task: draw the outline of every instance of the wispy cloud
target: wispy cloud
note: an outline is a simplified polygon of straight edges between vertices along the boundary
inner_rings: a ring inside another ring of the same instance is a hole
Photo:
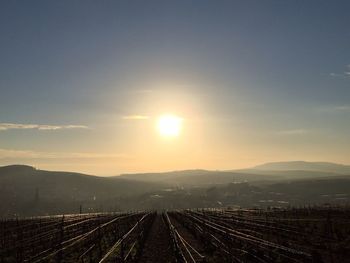
[[[344,77],[344,75],[339,73],[335,73],[333,72],[329,74],[331,77]]]
[[[28,124],[10,123],[0,123],[0,131],[12,130],[17,129],[27,129],[46,130],[53,130],[72,129],[87,129],[88,127],[84,125],[50,125],[32,124]]]
[[[303,135],[309,133],[309,131],[305,129],[291,129],[289,130],[285,130],[277,131],[276,134],[281,135]]]
[[[346,67],[345,71],[341,72],[343,73],[333,73],[335,72],[330,73],[330,76],[333,77],[348,78],[350,78],[350,64],[346,65]]]
[[[0,149],[0,159],[95,159],[118,158],[131,158],[125,154],[111,154],[91,153],[84,153],[68,152],[70,153],[62,152],[42,152],[27,150],[18,150],[4,149]]]
[[[154,91],[151,89],[138,89],[140,90],[135,90],[134,93],[144,94],[147,93],[151,93]]]
[[[122,119],[127,120],[146,120],[150,118],[149,116],[143,115],[125,115],[127,116],[123,116]]]
[[[340,106],[335,106],[333,109],[337,111],[350,111],[350,105],[344,105]]]
[[[318,109],[318,111],[325,113],[337,113],[346,112],[350,112],[350,105],[344,104],[346,105],[337,105],[325,106]]]

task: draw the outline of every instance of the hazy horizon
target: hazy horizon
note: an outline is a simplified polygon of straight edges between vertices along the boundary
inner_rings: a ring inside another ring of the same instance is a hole
[[[95,176],[104,176],[106,177],[123,175],[130,174],[139,174],[160,173],[158,174],[164,173],[168,173],[175,172],[203,170],[206,171],[217,171],[221,172],[230,171],[236,171],[253,169],[260,166],[267,165],[275,164],[294,163],[300,163],[298,162],[309,164],[328,164],[344,166],[350,166],[350,164],[338,163],[323,161],[316,161],[294,160],[288,161],[273,161],[264,163],[260,163],[251,166],[245,167],[226,169],[208,169],[200,167],[194,168],[188,168],[169,170],[158,170],[156,169],[147,171],[141,170],[130,171],[107,174],[98,173],[94,174],[87,172],[79,170],[70,170],[50,169],[46,169],[42,167],[36,166],[29,163],[13,163],[0,166],[0,167],[13,166],[29,166],[39,170],[63,172],[71,172],[78,173]],[[301,171],[304,169],[296,169]],[[318,171],[314,169],[313,171]],[[284,169],[287,170],[289,169]],[[293,170],[295,169],[290,169]]]
[[[151,1],[135,4],[128,1],[61,1],[57,2],[35,1],[5,1],[0,4],[0,70],[0,166],[16,163],[32,165],[41,169],[81,172],[100,175],[114,175],[122,173],[165,171],[189,169],[227,170],[245,168],[268,162],[295,160],[322,161],[350,164],[350,29],[350,1],[189,1]]]

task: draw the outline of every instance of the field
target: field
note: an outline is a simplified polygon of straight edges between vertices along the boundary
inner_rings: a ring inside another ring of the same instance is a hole
[[[155,212],[109,213],[66,215],[16,219],[3,219],[0,224],[0,262],[164,262],[318,262],[350,262],[350,208],[334,208],[314,207],[312,208],[284,209],[203,209]]]

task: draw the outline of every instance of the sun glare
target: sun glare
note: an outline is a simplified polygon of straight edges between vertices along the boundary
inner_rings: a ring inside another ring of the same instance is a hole
[[[162,115],[158,120],[158,130],[161,136],[166,137],[175,137],[179,135],[182,127],[182,118],[179,117],[174,115]]]

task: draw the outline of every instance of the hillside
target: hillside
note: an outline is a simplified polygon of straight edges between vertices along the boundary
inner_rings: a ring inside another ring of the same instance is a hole
[[[315,162],[295,161],[291,161],[289,162],[275,162],[267,163],[253,167],[254,170],[280,171],[293,170],[314,171],[325,172],[343,174],[350,174],[350,165],[346,165],[327,162]]]
[[[284,180],[307,179],[315,178],[334,177],[345,175],[350,175],[350,166],[343,165],[339,164],[319,162],[315,163],[298,161],[293,162],[284,162],[268,163],[246,169],[226,171],[191,170],[176,171],[159,173],[122,174],[118,177],[130,180],[146,182],[160,182],[178,186],[202,186],[216,184],[224,184],[236,182],[244,182],[267,181]]]
[[[2,203],[0,210],[0,216],[57,214],[64,213],[78,213],[81,207],[83,212],[140,210],[149,209],[166,209],[229,206],[256,206],[260,207],[273,206],[299,205],[311,203],[324,204],[322,203],[348,202],[350,194],[350,176],[341,174],[321,171],[289,170],[267,170],[251,169],[231,171],[220,171],[190,170],[159,173],[128,174],[112,177],[102,177],[70,172],[60,172],[39,170],[29,166],[14,165],[12,166],[0,167],[0,196]]]
[[[10,214],[17,211],[34,214],[43,212],[56,213],[65,210],[77,212],[80,205],[95,209],[103,206],[107,207],[113,204],[113,208],[118,207],[118,202],[109,202],[114,199],[137,195],[163,188],[163,184],[154,183],[140,182],[119,178],[100,177],[83,174],[67,172],[57,172],[38,170],[29,166],[16,165],[12,166],[0,167],[0,199],[3,204],[0,209],[0,214]]]

